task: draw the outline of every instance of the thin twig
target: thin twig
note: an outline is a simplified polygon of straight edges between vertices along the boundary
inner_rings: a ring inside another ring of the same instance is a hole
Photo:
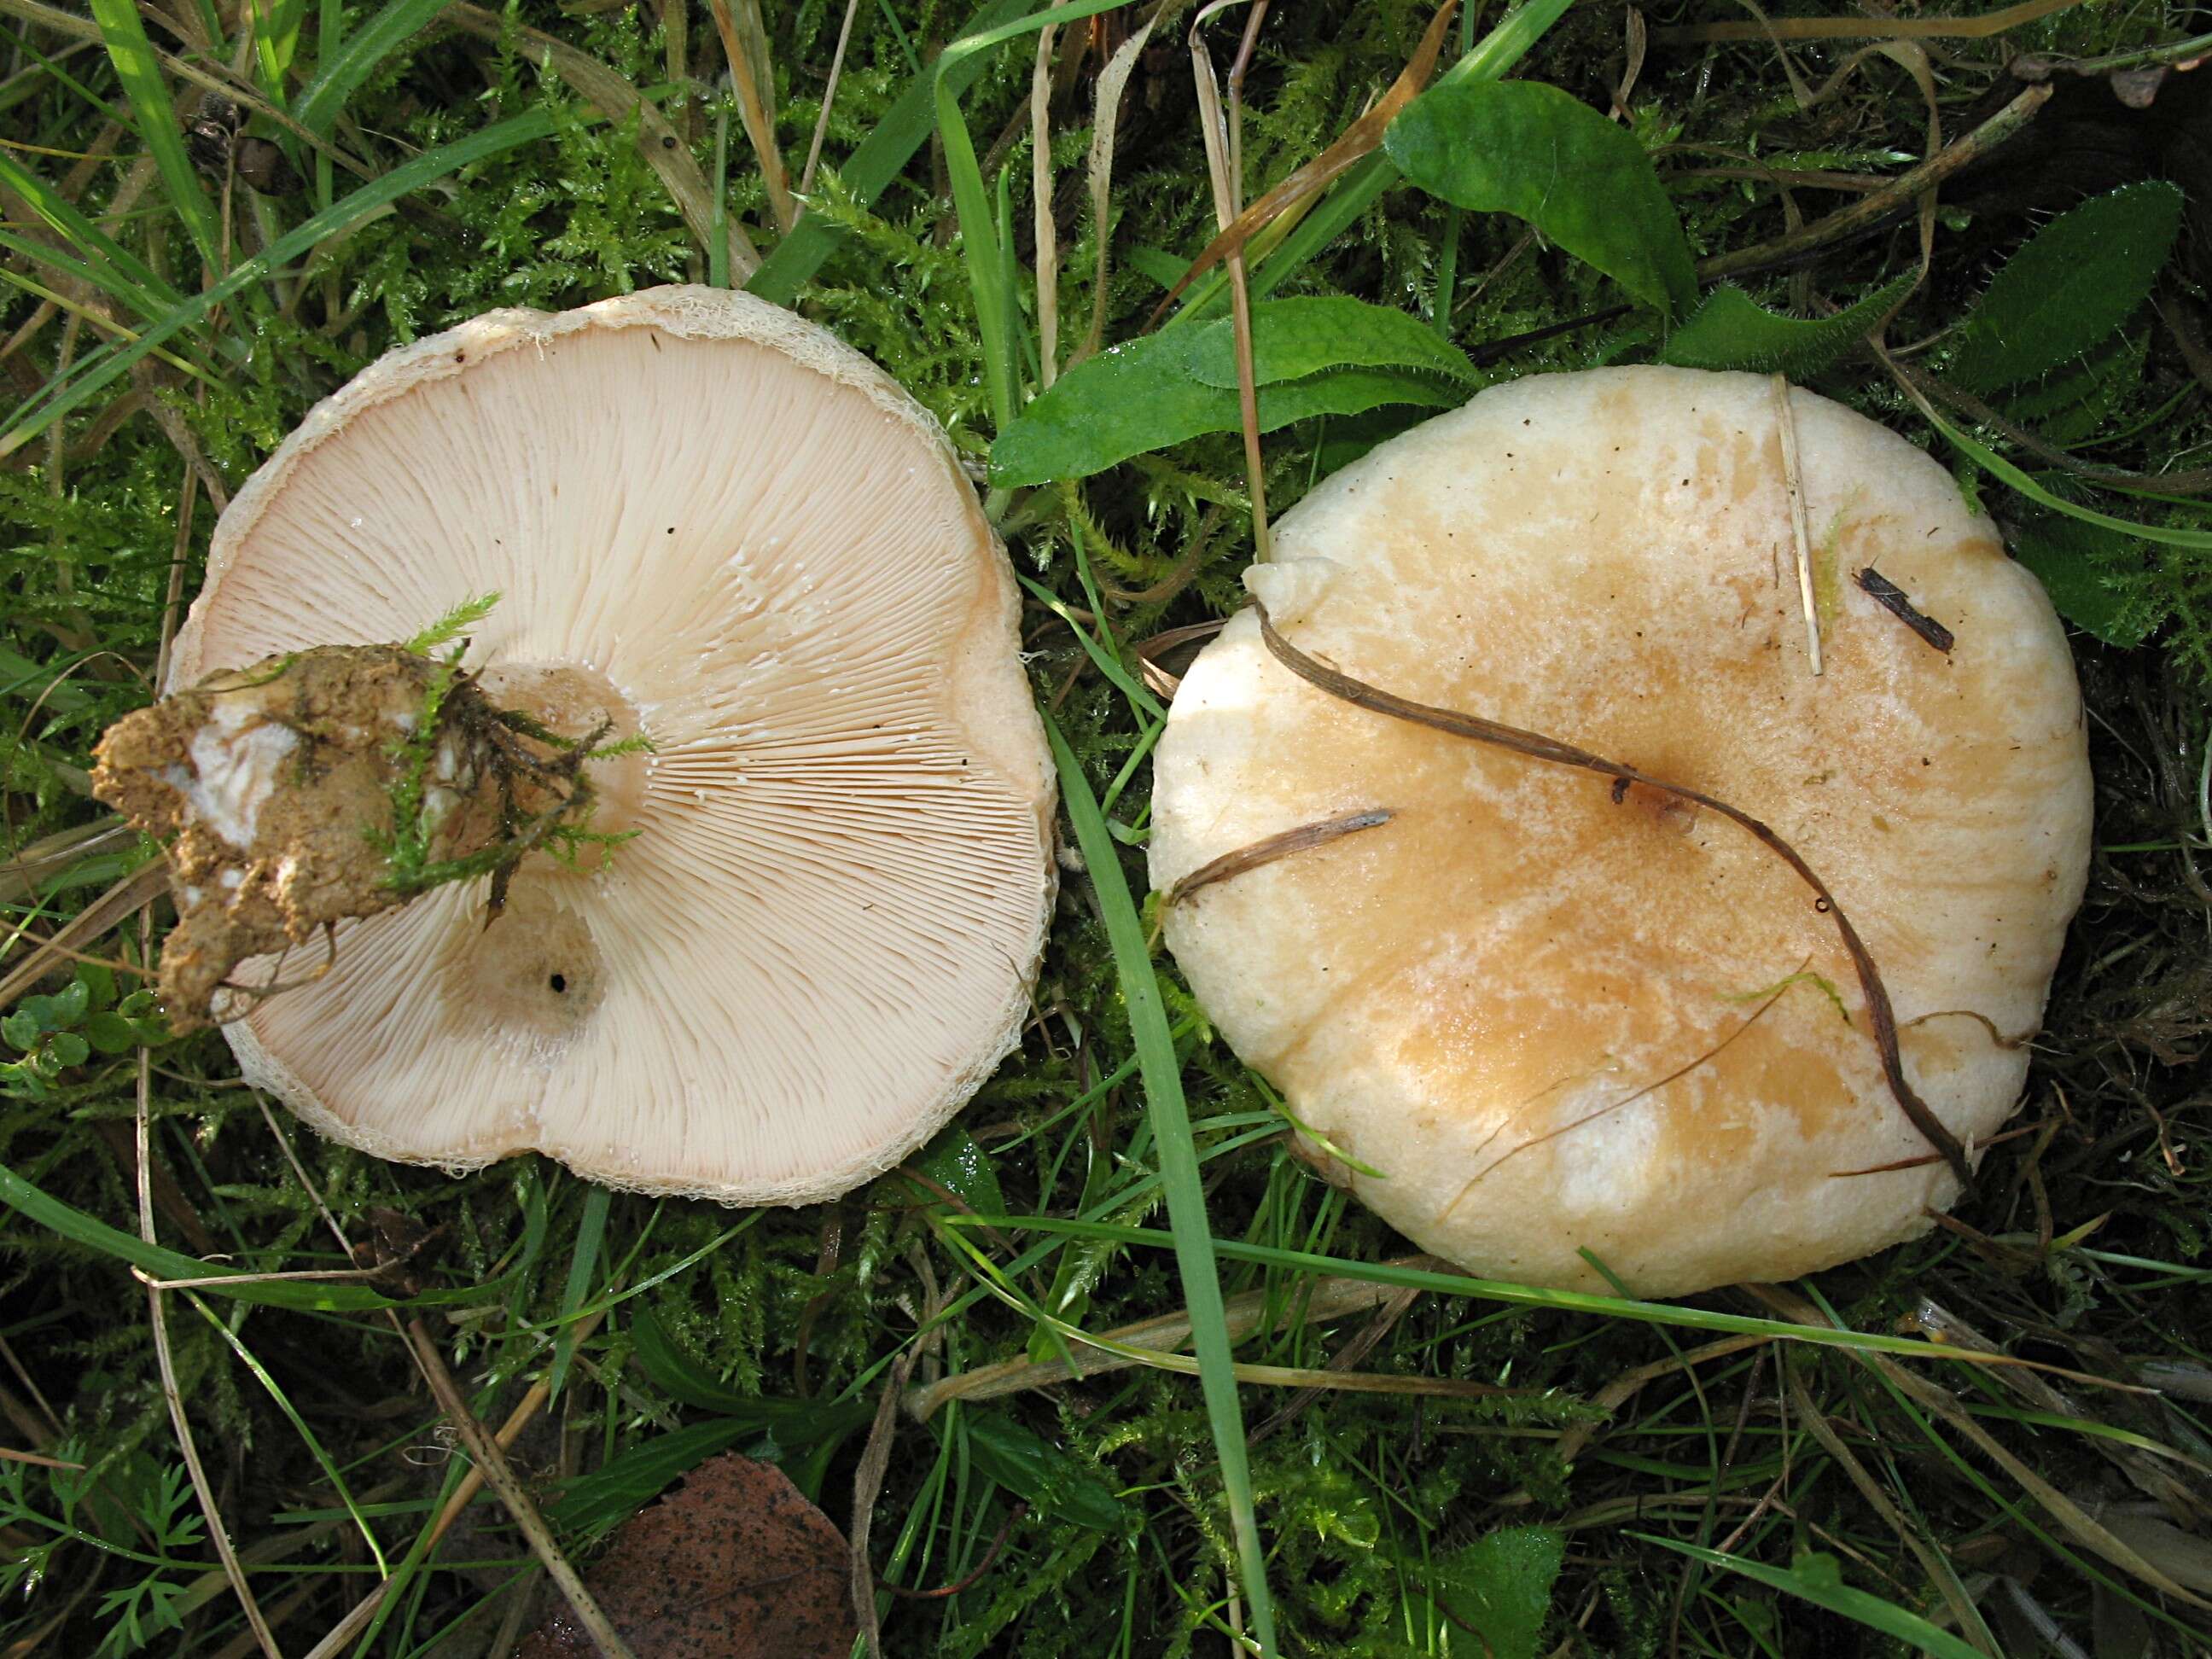
[[[1881,190],[1774,241],[1700,261],[1697,273],[1702,282],[1760,268],[1802,255],[1877,223],[2007,140],[2037,113],[2050,99],[2052,89],[2048,84],[2027,87],[1989,118],[1918,167],[1899,175]]]
[[[167,884],[167,867],[157,858],[123,878],[47,939],[32,936],[32,947],[27,956],[0,977],[0,1007],[4,1007],[51,970],[57,957],[70,958],[81,946],[113,929],[158,896]],[[20,935],[0,943],[0,951],[13,946]]]
[[[1227,254],[1226,264],[1231,292],[1233,337],[1238,381],[1240,412],[1257,562],[1266,562],[1271,556],[1271,538],[1265,495],[1264,465],[1261,448],[1249,285],[1241,246]],[[1200,118],[1219,230],[1225,232],[1240,215],[1241,181],[1235,175],[1218,82],[1201,33],[1209,16],[1237,0],[1214,0],[1194,21],[1188,38],[1198,98]],[[1248,53],[1250,34],[1264,16],[1268,0],[1253,0],[1246,46],[1237,62]]]
[[[41,1454],[21,1451],[9,1448],[0,1448],[0,1461],[16,1462],[66,1471],[81,1472],[87,1467],[83,1463],[56,1458]]]
[[[802,197],[810,192],[825,138],[835,95],[842,76],[842,69],[860,0],[848,0],[822,99],[822,104],[797,192]],[[801,204],[798,212],[801,217],[805,210]]]
[[[999,1559],[1016,1523],[1028,1511],[1027,1503],[1018,1502],[1013,1504],[980,1563],[957,1582],[934,1589],[919,1590],[890,1583],[882,1587],[896,1597],[921,1601],[945,1599],[960,1594],[981,1580]]]
[[[1661,46],[1682,46],[1727,41],[1961,39],[1986,39],[2081,3],[2085,0],[2022,0],[2019,3],[1978,17],[1885,18],[1837,17],[1793,18],[1754,21],[1729,21],[1667,27],[1655,31],[1652,39]]]
[[[1030,99],[1033,216],[1036,245],[1035,273],[1039,336],[1039,390],[1049,389],[1056,378],[1059,326],[1056,228],[1053,210],[1053,185],[1049,111],[1053,51],[1057,32],[1055,26],[1048,25],[1040,31],[1033,74]]]
[[[1649,775],[1552,738],[1485,719],[1405,699],[1337,671],[1297,649],[1275,629],[1264,605],[1254,601],[1264,642],[1273,655],[1298,678],[1355,707],[1543,761],[1644,786],[1722,814],[1782,859],[1815,894],[1815,908],[1831,916],[1857,975],[1890,1092],[1913,1126],[1942,1156],[1963,1188],[1972,1185],[1972,1170],[1966,1150],[1914,1090],[1904,1072],[1893,1004],[1869,951],[1826,884],[1790,843],[1763,822],[1721,799]]]
[[[187,1470],[215,1549],[262,1651],[270,1659],[283,1659],[282,1652],[244,1574],[198,1451],[177,1379],[167,1327],[162,1290],[150,1285],[147,1291],[152,1337],[163,1393]],[[150,1055],[143,1044],[138,1049],[136,1092],[138,1218],[141,1239],[149,1245],[156,1243],[150,1175]],[[141,926],[142,945],[150,957],[149,929]]]
[[[505,1506],[580,1624],[607,1659],[636,1659],[558,1545],[526,1490],[515,1476],[503,1452],[470,1409],[420,1317],[407,1321],[404,1329],[410,1346],[439,1405],[460,1437],[473,1465]]]
[[[1304,825],[1271,836],[1217,857],[1176,880],[1167,891],[1163,903],[1172,908],[1212,884],[1230,879],[1289,855],[1324,846],[1348,836],[1387,823],[1395,817],[1395,809],[1372,809]]]
[[[1100,1334],[1097,1340],[1113,1346],[1085,1352],[1080,1359],[1012,1360],[955,1374],[908,1393],[904,1402],[908,1416],[924,1422],[954,1400],[987,1400],[1030,1389],[1055,1386],[1142,1364],[1144,1359],[1123,1351],[1139,1348],[1164,1352],[1187,1341],[1191,1328],[1188,1312],[1178,1310]],[[1310,1325],[1372,1308],[1395,1296],[1395,1287],[1346,1278],[1317,1279],[1307,1291],[1304,1318]],[[1230,1297],[1224,1306],[1224,1322],[1233,1342],[1250,1334],[1280,1310],[1273,1292],[1261,1291]],[[1387,1265],[1420,1269],[1441,1266],[1426,1255],[1399,1259]]]

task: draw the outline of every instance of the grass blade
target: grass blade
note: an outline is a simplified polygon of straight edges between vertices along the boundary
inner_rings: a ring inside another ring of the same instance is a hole
[[[27,202],[50,229],[88,258],[87,277],[142,316],[151,318],[183,301],[183,295],[137,258],[106,234],[59,191],[0,151],[0,183]],[[27,243],[16,250],[36,260],[50,261],[52,252]]]
[[[1913,396],[1923,414],[1943,437],[1974,463],[2021,495],[2079,522],[2154,543],[2197,550],[2212,550],[2212,531],[2179,528],[2123,519],[2091,509],[2059,496],[2042,487],[2033,477],[1986,446],[1943,420],[1916,392]]]
[[[1013,321],[997,234],[993,228],[992,199],[957,101],[963,83],[953,78],[955,70],[994,46],[1060,21],[1084,18],[1114,9],[1118,0],[1073,0],[958,39],[945,49],[932,76],[938,125],[957,215],[961,243],[984,350],[986,377],[997,430],[1003,432],[1012,422],[1019,405]]]
[[[1092,883],[1110,942],[1140,1066],[1204,1398],[1231,1516],[1246,1601],[1264,1654],[1274,1653],[1273,1614],[1258,1532],[1225,1311],[1178,1060],[1141,923],[1119,863],[1117,849],[1079,762],[1057,726],[1048,718],[1045,725],[1060,777],[1063,802]]]
[[[198,1295],[186,1290],[180,1294],[204,1318],[261,1383],[303,1441],[365,1540],[380,1577],[389,1577],[390,1569],[379,1540],[335,1463],[279,1384],[242,1340]]]
[[[575,1318],[589,1291],[599,1264],[611,1195],[609,1188],[595,1186],[587,1189],[561,1306],[562,1329],[556,1340],[555,1358],[548,1380],[549,1397],[557,1401],[573,1360],[575,1344]]]
[[[312,248],[355,219],[476,161],[550,136],[556,126],[553,114],[541,108],[491,125],[468,137],[413,158],[301,223],[262,252],[232,268],[220,281],[156,319],[137,340],[100,361],[92,371],[79,374],[42,404],[21,410],[0,436],[0,457],[11,453],[100,391],[173,335],[198,322],[216,307]]]
[[[447,0],[392,0],[347,39],[335,57],[320,64],[315,80],[303,91],[295,111],[295,118],[319,137],[328,137],[348,100],[368,79],[387,56],[422,33],[444,9]]]
[[[1898,1639],[1936,1659],[1981,1659],[1976,1650],[1961,1639],[1904,1607],[1844,1583],[1833,1558],[1818,1555],[1803,1558],[1792,1569],[1781,1569],[1654,1534],[1632,1532],[1627,1535],[1680,1553],[1711,1566],[1737,1572],[1771,1589],[1793,1595]]]
[[[950,87],[956,96],[982,74],[984,60],[972,55],[948,65],[941,61],[938,74],[918,73],[884,115],[872,133],[837,170],[845,190],[858,204],[867,207],[890,185],[927,138],[934,119],[939,86]],[[805,215],[744,285],[750,292],[778,304],[789,305],[835,248],[837,230],[818,216]],[[968,39],[997,26],[1018,11],[1024,0],[991,0],[969,20]]]
[[[110,58],[131,104],[140,135],[160,171],[170,204],[185,224],[209,267],[220,270],[217,223],[215,210],[185,149],[171,92],[132,0],[91,0],[91,9]]]

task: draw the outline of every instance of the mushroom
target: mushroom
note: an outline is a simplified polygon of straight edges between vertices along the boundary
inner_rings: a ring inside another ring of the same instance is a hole
[[[1018,654],[1012,572],[941,430],[884,374],[819,328],[742,293],[667,287],[556,315],[501,310],[391,354],[316,408],[238,495],[215,532],[205,586],[178,635],[167,690],[197,686],[212,672],[336,644],[402,640],[476,594],[503,596],[471,632],[469,684],[568,740],[642,735],[650,748],[592,763],[593,830],[635,836],[602,857],[522,862],[489,922],[484,881],[454,883],[337,928],[330,970],[261,1000],[225,1028],[245,1075],[331,1137],[385,1157],[465,1169],[534,1147],[611,1186],[743,1202],[803,1202],[838,1194],[903,1158],[962,1105],[1018,1040],[1053,900],[1051,765]],[[232,848],[227,902],[278,902],[318,872],[252,839],[285,790],[307,788],[291,732],[227,698],[238,675],[208,682],[216,717],[167,775]],[[373,741],[329,716],[316,741]],[[261,959],[234,975],[251,987],[276,969]]]
[[[1423,1248],[1478,1273],[1557,1288],[1604,1289],[1597,1261],[1638,1294],[1667,1295],[1817,1270],[1920,1234],[2017,1100],[2064,932],[2085,886],[2092,801],[2082,711],[2068,648],[2047,599],[1942,468],[1887,429],[1775,378],[1640,367],[1543,376],[1496,387],[1382,446],[1313,491],[1276,527],[1274,559],[1245,575],[1260,607],[1236,616],[1181,682],[1156,761],[1152,879],[1171,894],[1164,935],[1206,1013],[1238,1054],[1279,1088],[1312,1155]]]

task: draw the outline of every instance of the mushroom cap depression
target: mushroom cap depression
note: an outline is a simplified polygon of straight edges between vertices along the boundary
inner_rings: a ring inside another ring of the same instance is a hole
[[[501,593],[467,654],[489,696],[570,735],[645,733],[651,752],[593,763],[600,830],[639,832],[605,862],[527,860],[489,927],[482,882],[449,886],[340,931],[330,973],[264,1001],[227,1028],[246,1075],[331,1136],[381,1156],[462,1168],[534,1147],[610,1185],[741,1201],[799,1202],[836,1194],[898,1161],[962,1105],[1017,1041],[1052,901],[1050,761],[1016,650],[1017,594],[1003,553],[934,421],[879,370],[816,326],[741,293],[671,287],[558,314],[499,311],[386,356],[317,408],[238,495],[215,532],[206,585],[178,637],[169,688],[296,647],[408,638],[471,596]]]
[[[1587,1249],[1641,1295],[1814,1271],[1920,1233],[1959,1185],[1887,1086],[1865,999],[1833,917],[1782,859],[1712,809],[1360,708],[1292,674],[1246,611],[1206,647],[1180,686],[1157,758],[1151,875],[1159,889],[1271,836],[1372,810],[1391,818],[1194,890],[1169,909],[1165,937],[1208,1015],[1372,1209],[1425,1248],[1478,1273],[1559,1288],[1603,1289]],[[2091,804],[2083,716],[2068,648],[2046,596],[1940,466],[1889,431],[1808,392],[1789,393],[1826,663],[1811,673],[1776,383],[1766,377],[1649,368],[1541,376],[1501,386],[1382,446],[1313,491],[1278,526],[1274,560],[1245,578],[1291,647],[1371,687],[1553,737],[1744,810],[1795,846],[1861,933],[1893,1001],[1905,1074],[1955,1137],[1984,1140],[2014,1109],[2065,930],[2085,884]],[[1859,585],[1870,566],[1956,637],[1942,652]]]

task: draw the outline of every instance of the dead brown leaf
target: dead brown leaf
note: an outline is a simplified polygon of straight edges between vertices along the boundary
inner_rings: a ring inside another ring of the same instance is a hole
[[[845,1541],[834,1525],[775,1467],[727,1452],[696,1468],[682,1484],[623,1523],[584,1578],[622,1637],[638,1655],[658,1659],[845,1659],[858,1632],[847,1589]],[[592,1641],[564,1609],[534,1631],[520,1649],[519,1659],[597,1659]]]

